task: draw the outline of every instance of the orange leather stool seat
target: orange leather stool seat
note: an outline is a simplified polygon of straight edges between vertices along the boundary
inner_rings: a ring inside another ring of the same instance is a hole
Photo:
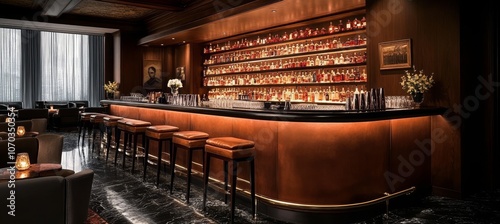
[[[175,174],[175,163],[177,151],[178,148],[182,148],[188,150],[187,173],[187,187],[186,200],[189,204],[190,187],[191,183],[192,159],[193,151],[197,150],[201,150],[204,157],[204,149],[206,140],[209,138],[209,134],[204,132],[198,131],[181,131],[173,134],[173,150],[171,160],[171,181],[170,193],[172,193]]]
[[[255,179],[254,168],[255,146],[254,142],[249,140],[232,137],[218,137],[216,138],[210,138],[206,141],[205,148],[204,179],[203,209],[205,211],[210,167],[210,160],[212,157],[220,159],[224,161],[224,176],[225,192],[227,192],[228,185],[228,162],[232,163],[231,182],[231,189],[230,193],[231,197],[231,224],[234,220],[237,174],[237,169],[238,163],[246,161],[250,162],[250,178],[251,198],[252,216],[255,217]],[[227,204],[227,193],[225,195],[225,201]]]
[[[115,132],[115,142],[116,144],[119,144],[119,142],[117,143],[116,142],[119,138],[117,137],[118,131],[116,130],[117,124],[118,122],[116,121],[123,119],[123,117],[116,116],[110,115],[108,115],[103,118],[103,123],[106,129],[107,138],[106,145],[106,163],[107,163],[109,155],[109,150],[111,146],[112,138],[112,134],[114,130]],[[115,149],[117,149],[119,147],[115,145]],[[116,150],[115,155],[119,152],[117,151]]]
[[[145,133],[147,127],[151,126],[151,122],[134,119],[123,118],[123,119],[117,121],[117,126],[119,130],[124,131],[124,147],[123,160],[122,167],[125,168],[126,150],[128,144],[130,139],[132,147],[131,146],[132,153],[132,165],[131,172],[134,172],[135,168],[135,164],[137,152],[137,141],[139,136],[142,137],[142,146],[145,146]]]
[[[170,144],[169,151],[170,158],[172,154],[172,140],[173,134],[179,130],[179,128],[175,126],[165,125],[154,125],[146,128],[145,134],[146,138],[145,153],[143,176],[143,181],[145,181],[147,168],[147,164],[149,156],[149,140],[155,140],[159,142],[158,148],[157,159],[157,175],[156,184],[158,187],[160,176],[162,156],[162,143],[167,140]],[[172,164],[170,160],[170,165]]]

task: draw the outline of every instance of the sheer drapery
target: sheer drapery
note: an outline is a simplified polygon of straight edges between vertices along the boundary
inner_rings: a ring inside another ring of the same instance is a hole
[[[89,98],[89,43],[87,35],[71,34],[47,32],[41,32],[41,95],[38,100],[53,101],[57,101],[80,100]]]
[[[21,90],[21,30],[17,29],[0,28],[0,101],[22,101]]]
[[[40,31],[32,30],[21,30],[22,40],[23,38],[22,48],[21,91],[22,92],[23,106],[25,108],[31,108],[35,102],[41,94],[41,87],[37,84],[41,82],[40,71],[41,67],[40,60]]]

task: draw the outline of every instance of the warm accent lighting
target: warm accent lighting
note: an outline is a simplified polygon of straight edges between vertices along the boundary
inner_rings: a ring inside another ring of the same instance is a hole
[[[6,123],[9,123],[11,120],[11,118],[7,117],[5,120]]]
[[[25,136],[23,135],[27,132],[26,131],[24,126],[18,126],[16,134],[20,137]]]
[[[30,161],[28,153],[18,153],[17,155],[16,162],[15,167],[16,165],[17,170],[24,171],[22,170],[26,170],[30,168]]]
[[[53,110],[54,109],[52,104],[50,107],[50,110]]]

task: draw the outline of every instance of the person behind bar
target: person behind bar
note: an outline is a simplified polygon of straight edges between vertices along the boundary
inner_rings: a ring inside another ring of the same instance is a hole
[[[156,68],[152,66],[148,68],[149,81],[148,79],[143,85],[145,89],[161,89],[162,80],[156,77]]]

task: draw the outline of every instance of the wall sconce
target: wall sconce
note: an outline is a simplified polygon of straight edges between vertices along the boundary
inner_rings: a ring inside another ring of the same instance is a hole
[[[16,134],[20,137],[25,136],[23,135],[27,132],[26,131],[24,126],[18,126]]]
[[[16,163],[15,165],[17,169],[21,171],[26,170],[30,168],[30,161],[28,153],[18,153],[16,159]]]

